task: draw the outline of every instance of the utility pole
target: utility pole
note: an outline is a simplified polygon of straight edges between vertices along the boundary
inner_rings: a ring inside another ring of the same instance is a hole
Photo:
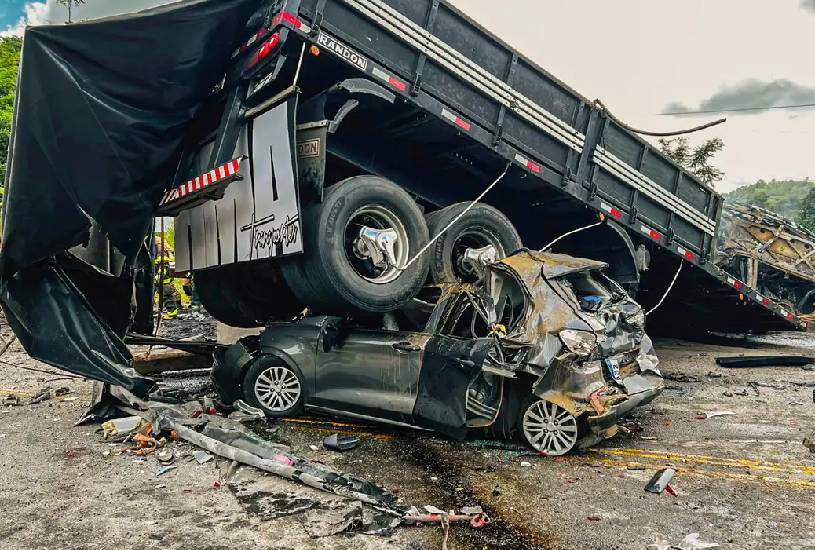
[[[66,5],[68,12],[68,18],[65,24],[70,24],[73,22],[72,17],[72,9],[74,5],[84,4],[86,0],[57,0],[57,2],[61,4]]]

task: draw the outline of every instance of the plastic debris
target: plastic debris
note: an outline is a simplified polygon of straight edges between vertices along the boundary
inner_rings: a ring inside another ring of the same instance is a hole
[[[341,436],[335,433],[327,437],[323,441],[323,445],[326,449],[334,451],[341,452],[354,449],[362,442],[358,437],[350,436]]]
[[[202,450],[197,450],[192,453],[193,458],[197,461],[198,464],[204,464],[210,461],[214,458],[214,455]]]
[[[520,464],[521,467],[531,467],[532,465],[531,463],[526,461],[522,461]]]
[[[9,393],[3,397],[2,401],[0,404],[5,407],[12,407],[21,406],[22,404],[20,396],[14,393]]]
[[[162,464],[170,464],[175,461],[176,457],[175,451],[171,448],[167,448],[161,450],[156,453],[156,457],[158,461]]]
[[[691,533],[684,538],[683,541],[677,544],[670,544],[662,537],[656,542],[647,546],[647,550],[706,550],[706,549],[719,547],[719,543],[713,543],[701,541],[699,538],[699,533]]]
[[[237,410],[229,414],[228,418],[239,422],[251,422],[261,420],[265,420],[266,416],[263,410],[249,405],[242,400],[238,400],[233,403],[233,407]]]
[[[729,416],[737,414],[731,411],[721,410],[716,411],[710,411],[704,413],[704,419],[708,419],[723,416]]]
[[[110,420],[102,424],[103,434],[104,439],[117,439],[121,440],[125,439],[130,435],[139,432],[146,424],[145,420],[139,416],[126,417]]]
[[[657,471],[646,486],[645,491],[660,495],[673,478],[676,472],[672,468],[668,468]]]
[[[171,466],[166,466],[162,468],[156,473],[156,477],[159,477],[167,473],[176,469],[177,469],[177,466],[173,465],[169,465]]]

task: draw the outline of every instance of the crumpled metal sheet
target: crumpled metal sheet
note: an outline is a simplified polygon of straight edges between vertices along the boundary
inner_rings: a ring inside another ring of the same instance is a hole
[[[718,247],[719,252],[716,263],[723,267],[729,267],[734,257],[754,258],[777,269],[815,284],[815,235],[805,228],[766,209],[730,202],[726,202],[723,212]]]
[[[491,322],[497,322],[503,296],[513,293],[508,287],[514,285],[520,289],[527,303],[522,317],[516,320],[502,340],[502,346],[524,347],[529,350],[524,363],[546,369],[564,349],[558,334],[565,329],[593,332],[599,350],[591,359],[605,359],[633,353],[632,359],[642,360],[642,366],[654,372],[658,362],[651,343],[644,330],[645,318],[641,307],[620,288],[605,277],[600,282],[613,293],[594,312],[580,309],[578,297],[568,281],[568,276],[584,273],[597,272],[605,267],[604,263],[588,260],[580,262],[567,256],[535,252],[521,252],[488,267],[490,273],[485,290],[492,308],[488,313]],[[561,271],[553,267],[562,260],[565,266]],[[561,273],[557,276],[550,276],[546,273]]]

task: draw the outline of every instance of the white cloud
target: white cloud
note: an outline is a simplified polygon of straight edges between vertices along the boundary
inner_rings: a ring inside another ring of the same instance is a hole
[[[24,7],[24,14],[14,26],[10,26],[0,32],[0,37],[21,36],[27,26],[41,25],[49,23],[49,9],[48,2],[35,2],[28,2]]]

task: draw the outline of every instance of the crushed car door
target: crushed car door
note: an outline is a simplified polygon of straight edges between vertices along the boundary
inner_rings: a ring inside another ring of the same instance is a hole
[[[433,335],[426,344],[423,356],[422,367],[418,382],[418,391],[413,413],[413,424],[422,427],[438,431],[455,438],[463,438],[468,427],[482,427],[490,425],[495,421],[502,402],[502,378],[483,369],[489,353],[496,348],[496,342],[493,338],[470,339]]]
[[[319,349],[316,372],[314,405],[336,410],[406,423],[410,422],[418,389],[418,383],[423,351],[429,336],[419,333],[382,330],[370,330],[353,328],[347,331],[340,327],[338,334],[328,340],[328,344]]]

